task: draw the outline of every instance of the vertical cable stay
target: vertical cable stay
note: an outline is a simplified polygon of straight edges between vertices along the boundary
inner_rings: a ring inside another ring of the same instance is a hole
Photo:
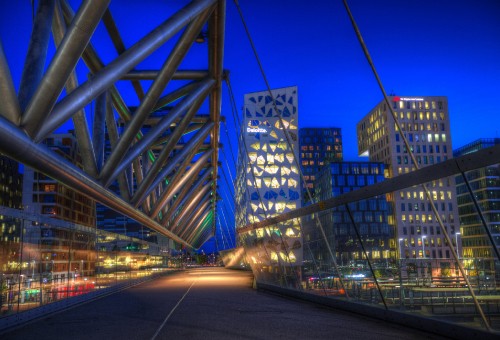
[[[367,61],[369,64],[376,79],[385,101],[393,117],[400,135],[414,165],[416,170],[419,170],[418,163],[406,137],[401,128],[399,120],[390,103],[387,94],[376,69],[366,45],[363,39],[360,31],[347,3],[347,0],[343,0],[343,3],[347,12],[352,25]],[[435,205],[431,204],[432,209],[448,244],[454,259],[458,266],[461,274],[466,282],[470,294],[474,301],[475,306],[480,314],[485,326],[489,330],[491,330],[489,323],[478,301],[467,276],[464,269],[463,264],[459,261],[457,253],[452,245],[453,244],[437,210]],[[429,202],[433,202],[432,196],[424,182],[422,187]]]
[[[297,150],[293,149],[290,137],[283,121],[281,113],[278,108],[267,77],[247,25],[238,2],[238,0],[234,0],[248,39],[257,62],[271,100],[279,122],[284,134],[288,146],[292,152],[295,164],[298,170],[301,181],[303,183],[306,190],[309,202],[313,204],[313,199],[304,177],[297,155]],[[324,228],[317,215],[312,216],[322,235],[336,271],[339,275],[339,280],[344,291],[345,291],[346,297],[349,297],[343,281],[340,269],[337,263],[336,258],[328,242]],[[303,231],[302,222],[299,218],[299,223]]]

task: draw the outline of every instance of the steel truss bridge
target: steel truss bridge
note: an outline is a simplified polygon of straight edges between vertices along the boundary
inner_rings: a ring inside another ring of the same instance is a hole
[[[209,0],[193,1],[168,17],[159,25],[131,46],[125,45],[109,7],[110,0],[91,0],[82,2],[79,8],[73,9],[67,1],[40,0],[33,21],[33,28],[18,92],[14,87],[11,73],[4,51],[10,47],[0,45],[0,91],[2,98],[0,109],[0,152],[121,213],[185,246],[197,248],[213,235],[215,223],[221,96],[221,83],[224,75],[223,64],[225,1]],[[67,161],[42,142],[71,119],[82,159],[80,167]],[[178,68],[201,36],[208,43],[208,53],[198,54],[200,69],[183,70]],[[115,50],[113,59],[107,63],[99,54],[101,46],[94,45],[98,31],[105,31]],[[144,60],[161,49],[163,58],[156,69],[143,68]],[[123,94],[123,83],[132,85],[135,93],[134,104]],[[51,38],[57,46],[53,56],[47,53]],[[119,190],[109,189],[116,182]],[[91,116],[88,111],[91,106],[95,111]],[[85,67],[85,72],[76,70]]]

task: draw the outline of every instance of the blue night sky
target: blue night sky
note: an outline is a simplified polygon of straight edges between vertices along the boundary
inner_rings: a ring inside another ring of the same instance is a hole
[[[448,97],[453,148],[457,148],[479,138],[499,136],[500,50],[500,1],[496,0],[350,0],[349,5],[387,92],[402,96],[444,95]],[[297,85],[299,92],[299,127],[340,127],[343,133],[344,159],[353,160],[357,158],[356,123],[382,100],[382,95],[362,51],[341,0],[304,1],[294,0],[240,0],[239,2],[271,87],[276,88]],[[227,8],[224,68],[230,71],[232,86],[240,115],[245,93],[266,90],[265,85],[233,1],[227,0]],[[171,6],[181,7],[188,1],[116,0],[111,2],[111,9],[126,46],[130,46],[167,17]],[[14,83],[18,86],[31,29],[31,2],[27,0],[2,2],[0,14],[0,34],[7,59],[12,69]],[[232,145],[236,146],[235,130],[227,90],[224,86],[222,114],[226,117]],[[206,53],[206,46],[193,46],[192,54],[181,68],[195,68],[200,53]],[[163,49],[141,64],[138,69],[159,68]],[[112,60],[116,53],[104,48],[97,49],[106,63]],[[97,33],[105,31],[100,26],[93,41],[96,46],[107,40]],[[220,140],[227,148],[228,142],[223,127]],[[222,197],[231,195],[232,188],[222,188]],[[226,152],[228,165],[233,168],[231,156]],[[219,186],[226,186],[222,177]]]

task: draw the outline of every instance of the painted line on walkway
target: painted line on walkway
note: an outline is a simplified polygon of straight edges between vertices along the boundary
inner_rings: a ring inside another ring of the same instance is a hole
[[[151,339],[151,340],[155,340],[158,335],[170,317],[188,294],[191,289],[198,280],[197,278],[196,280],[192,282],[192,283],[188,289],[177,303],[166,317],[156,332]]]

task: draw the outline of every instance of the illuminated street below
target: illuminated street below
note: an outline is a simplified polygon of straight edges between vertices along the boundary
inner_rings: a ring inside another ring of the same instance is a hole
[[[263,292],[252,288],[252,273],[244,271],[233,271],[216,267],[204,267],[190,269],[165,276],[76,307],[26,325],[12,332],[2,335],[2,339],[172,339],[313,339],[325,339],[329,338],[350,339],[372,338],[381,339],[418,339],[425,338],[440,339],[439,337],[404,327],[369,319],[365,317]]]

